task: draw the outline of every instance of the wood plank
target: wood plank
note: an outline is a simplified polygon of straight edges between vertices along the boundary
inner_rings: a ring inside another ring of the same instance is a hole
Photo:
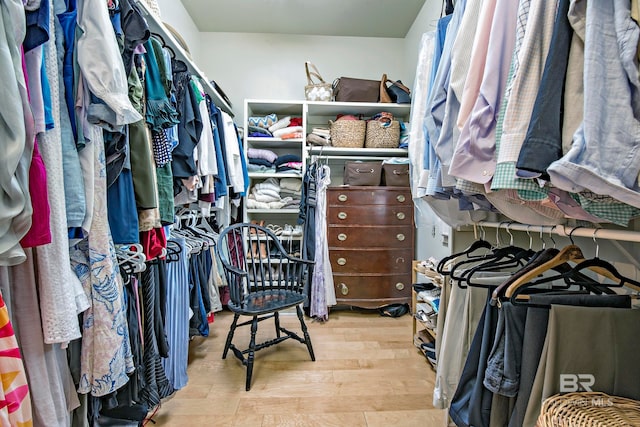
[[[192,340],[189,347],[188,385],[164,401],[153,418],[157,426],[266,426],[335,427],[430,426],[446,426],[446,411],[435,409],[431,406],[435,376],[424,356],[413,346],[411,315],[395,318],[382,317],[375,310],[338,310],[330,313],[329,321],[323,323],[307,320],[317,361],[311,362],[305,346],[291,340],[256,353],[251,391],[245,392],[245,367],[230,353],[224,361],[221,356],[232,315],[226,311],[217,313],[208,338],[199,337]],[[267,321],[260,324],[258,335],[265,340],[274,336],[273,324]],[[296,316],[281,316],[281,324],[297,333],[300,327]],[[245,328],[236,332],[237,341],[248,340],[249,330]]]

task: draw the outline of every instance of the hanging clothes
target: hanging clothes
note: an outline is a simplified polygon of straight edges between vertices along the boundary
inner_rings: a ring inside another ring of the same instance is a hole
[[[327,199],[326,190],[331,182],[329,165],[316,167],[316,193],[315,228],[314,232],[316,236],[315,243],[315,263],[312,276],[310,299],[310,316],[322,321],[328,320],[329,314],[328,307],[337,305],[328,245],[326,229],[327,225],[326,221]]]
[[[13,330],[7,308],[0,294],[0,327],[2,339],[0,339],[0,371],[4,379],[0,391],[0,401],[4,403],[0,409],[0,419],[3,425],[12,426],[22,425],[27,426],[32,425],[32,413],[29,390],[23,364],[17,342]]]
[[[83,285],[87,296],[91,302],[90,308],[83,313],[82,366],[82,375],[78,392],[101,396],[112,393],[128,382],[130,374],[134,369],[129,341],[123,286],[107,220],[106,203],[106,175],[102,129],[89,125],[87,128],[94,154],[94,180],[95,198],[93,219],[88,237],[74,246],[71,257],[76,273]]]
[[[188,359],[189,327],[189,300],[188,259],[184,237],[172,236],[171,241],[175,242],[180,248],[180,255],[177,261],[168,263],[167,270],[168,277],[167,286],[166,311],[166,329],[169,348],[168,357],[162,359],[162,364],[169,382],[176,391],[187,385],[188,379],[187,369]]]
[[[52,239],[52,244],[36,247],[39,301],[49,301],[49,304],[39,304],[45,344],[66,343],[81,337],[77,315],[89,307],[89,302],[80,282],[70,267],[69,239],[67,228],[67,216],[64,191],[60,191],[64,186],[62,139],[60,127],[56,127],[38,136],[38,143],[47,172],[47,186],[50,208],[50,220]],[[52,96],[52,112],[55,123],[60,123],[60,103],[55,101],[60,98],[59,86],[58,58],[54,35],[52,32],[50,42],[45,45],[45,66]],[[52,13],[49,18],[52,25],[54,17]]]

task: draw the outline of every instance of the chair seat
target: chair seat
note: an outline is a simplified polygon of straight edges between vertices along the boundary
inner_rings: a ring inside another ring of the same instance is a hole
[[[305,295],[299,293],[286,290],[265,290],[252,293],[243,298],[241,305],[237,305],[230,301],[228,306],[230,310],[241,314],[252,315],[258,315],[295,306],[305,301]]]

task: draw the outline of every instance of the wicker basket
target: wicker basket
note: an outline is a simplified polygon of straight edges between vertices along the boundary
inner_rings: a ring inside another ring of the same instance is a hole
[[[366,122],[362,120],[339,120],[334,122],[330,122],[330,127],[331,145],[335,147],[362,148],[365,142]]]
[[[365,145],[366,148],[396,148],[399,146],[400,134],[400,125],[398,121],[392,121],[390,126],[384,127],[381,122],[372,120],[367,123]]]
[[[544,401],[541,412],[536,425],[538,427],[573,427],[600,426],[613,427],[640,426],[640,402],[634,400],[598,392],[581,392],[552,396]]]

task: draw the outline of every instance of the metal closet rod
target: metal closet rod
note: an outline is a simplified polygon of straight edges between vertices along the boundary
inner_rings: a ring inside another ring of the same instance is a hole
[[[489,222],[481,221],[475,224],[479,227],[498,228],[513,231],[522,231],[551,233],[567,238],[571,235],[573,237],[585,237],[601,239],[633,242],[640,243],[640,232],[636,231],[598,228],[590,228],[562,225],[548,226],[534,225],[530,225],[518,223],[504,222]]]

